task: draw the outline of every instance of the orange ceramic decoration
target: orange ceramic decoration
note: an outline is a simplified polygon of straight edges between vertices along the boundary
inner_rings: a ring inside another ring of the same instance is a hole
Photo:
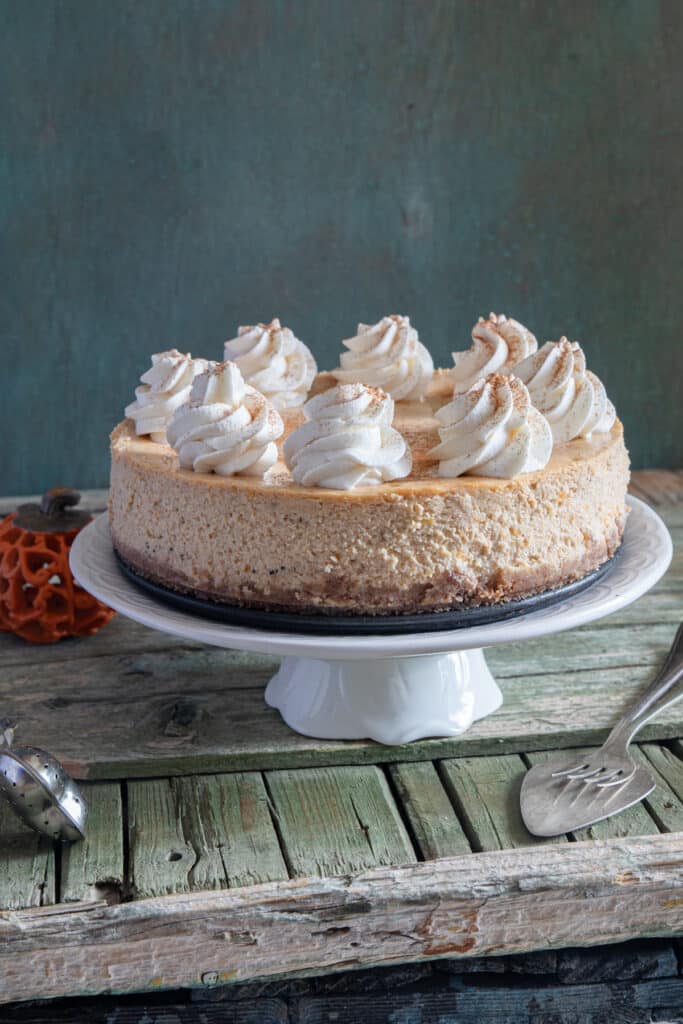
[[[0,631],[12,632],[33,643],[51,643],[68,636],[82,637],[95,633],[116,614],[75,583],[69,567],[69,550],[77,533],[92,518],[86,513],[73,507],[80,499],[78,492],[63,488],[55,488],[44,495],[40,504],[24,505],[0,521]]]

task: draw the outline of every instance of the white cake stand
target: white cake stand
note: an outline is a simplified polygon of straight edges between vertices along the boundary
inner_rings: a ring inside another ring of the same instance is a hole
[[[672,541],[661,518],[641,500],[629,498],[630,511],[620,555],[604,576],[582,592],[555,605],[492,624],[446,631],[369,636],[316,636],[228,625],[172,608],[144,592],[123,575],[114,556],[106,515],[100,516],[79,533],[72,547],[70,563],[74,576],[83,587],[117,611],[145,625],[181,637],[217,646],[283,656],[281,666],[266,688],[265,699],[293,730],[309,736],[331,739],[369,738],[385,744],[399,744],[426,737],[457,736],[473,722],[493,712],[502,704],[502,694],[488,668],[482,650],[485,646],[529,639],[570,629],[616,612],[646,593],[666,571],[672,556]]]

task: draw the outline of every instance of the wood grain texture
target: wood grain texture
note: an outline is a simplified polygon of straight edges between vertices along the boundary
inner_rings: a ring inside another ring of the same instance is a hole
[[[23,824],[16,816],[6,801],[0,797],[0,907],[10,909],[44,906],[55,902],[55,855],[52,841],[40,835]]]
[[[15,665],[50,665],[115,655],[123,657],[174,651],[189,652],[201,650],[205,645],[143,626],[122,615],[117,615],[101,630],[93,636],[87,638],[87,643],[80,643],[77,639],[69,638],[52,645],[47,649],[27,642],[9,633],[0,633],[0,658],[4,666]],[[268,666],[274,662],[266,656],[253,655],[254,665],[258,665],[258,657],[262,658],[261,665]],[[234,656],[240,654],[250,657],[246,652],[230,652],[231,658],[226,663],[227,668],[234,664]],[[76,667],[75,672],[83,671]]]
[[[657,789],[647,797],[645,804],[661,831],[683,832],[683,762],[673,751],[659,744],[644,744],[633,748],[637,761],[652,772],[657,782]]]
[[[125,895],[123,836],[124,832],[121,791],[120,784],[85,784],[84,793],[88,808],[87,830],[84,840],[63,846],[61,852],[60,889],[59,900],[63,902],[76,902],[103,899],[113,902],[119,902]]]
[[[192,893],[109,906],[100,903],[0,912],[0,1001],[16,1000],[90,993],[105,990],[118,992],[217,984],[257,977],[336,971],[362,964],[367,966],[442,957],[477,956],[576,944],[576,920],[581,920],[581,944],[590,945],[649,935],[677,935],[683,927],[683,840],[680,836],[664,835],[571,844],[542,844],[521,849],[451,858],[330,878],[293,881],[212,893]]]
[[[127,783],[128,803],[131,888],[137,898],[183,892],[252,885],[288,877],[268,808],[267,795],[259,773],[233,775],[197,776],[192,778],[147,780]]]
[[[338,875],[380,865],[408,863],[416,860],[414,851],[384,776],[379,768],[373,765],[269,772],[266,777],[278,830],[289,869],[293,877]]]
[[[683,512],[683,468],[669,470],[659,469],[642,469],[632,474],[631,491],[656,507],[671,505],[677,509],[679,514]],[[681,521],[678,517],[676,522],[680,525]]]
[[[22,735],[55,754],[75,777],[97,780],[242,770],[252,770],[377,762],[378,745],[362,741],[323,741],[296,735],[283,724],[277,712],[264,705],[262,685],[233,689],[221,677],[213,689],[208,689],[204,676],[188,672],[182,686],[169,674],[157,690],[154,678],[131,677],[118,692],[113,692],[105,677],[90,677],[86,688],[66,672],[63,684],[56,688],[40,677],[36,693],[27,685],[35,673],[10,669],[0,678],[0,695],[7,691],[6,711],[20,726]],[[613,724],[654,675],[654,660],[651,666],[620,667],[502,678],[505,703],[495,715],[476,723],[461,737],[420,741],[410,744],[381,748],[381,758],[386,763],[597,744],[602,742]],[[683,707],[674,706],[646,726],[640,735],[643,740],[668,739],[683,734]]]
[[[389,774],[395,789],[398,801],[406,817],[419,852],[425,860],[468,853],[470,845],[434,765],[428,761],[389,765]]]
[[[473,850],[478,852],[521,847],[551,842],[565,842],[566,838],[540,839],[530,834],[523,823],[519,808],[519,796],[521,784],[527,769],[521,756],[501,756],[464,757],[439,762],[439,772],[451,800],[457,809]]]
[[[188,777],[175,781],[182,820],[195,848],[200,850],[191,880],[196,888],[240,887],[289,878],[271,816],[267,792],[261,774],[253,772],[225,775]]]
[[[605,381],[623,419],[635,464],[679,465],[683,453],[677,425],[679,242],[683,229],[679,119],[682,29],[679,5],[649,2],[495,5],[436,2],[425,12],[387,2],[330,4],[205,0],[200,4],[107,3],[8,4],[0,85],[5,142],[0,187],[2,220],[0,334],[13,381],[0,412],[4,488],[18,492],[70,480],[101,486],[108,476],[107,439],[152,351],[173,345],[213,359],[238,325],[278,315],[311,344],[321,365],[330,366],[359,319],[370,322],[391,311],[408,312],[440,364],[450,363],[450,350],[466,346],[472,322],[493,305],[526,322],[542,340],[565,333],[585,343],[590,365]],[[25,417],[38,395],[43,415]],[[643,332],[656,323],[656,344]]]

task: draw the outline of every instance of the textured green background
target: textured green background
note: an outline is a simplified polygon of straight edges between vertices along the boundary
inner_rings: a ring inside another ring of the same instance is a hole
[[[372,321],[387,312],[408,312],[439,363],[450,362],[450,349],[465,347],[475,316],[493,309],[521,318],[544,340],[565,333],[581,341],[623,417],[635,465],[674,465],[681,462],[681,358],[683,6],[680,2],[399,2],[395,0],[306,0],[302,2],[153,0],[138,2],[2,0],[0,52],[0,335],[3,381],[0,403],[0,492],[27,492],[58,482],[101,486],[108,476],[107,438],[152,352],[171,345],[215,358],[238,324],[280,315],[328,367],[358,319]]]

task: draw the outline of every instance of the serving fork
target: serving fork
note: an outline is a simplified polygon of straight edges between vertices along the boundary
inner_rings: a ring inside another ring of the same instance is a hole
[[[584,757],[560,757],[531,768],[523,780],[520,796],[521,814],[527,829],[536,836],[554,836],[586,827],[628,808],[645,798],[655,787],[655,782],[648,769],[636,765],[628,750],[630,742],[642,726],[657,714],[683,697],[683,624],[680,625],[665,662],[651,684],[615,725],[602,747]]]

